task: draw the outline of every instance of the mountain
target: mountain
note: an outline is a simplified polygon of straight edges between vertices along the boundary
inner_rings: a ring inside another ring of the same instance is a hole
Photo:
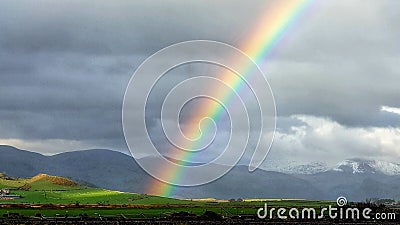
[[[400,175],[400,164],[393,163],[389,162],[375,160],[355,159],[349,159],[341,162],[335,167],[331,170],[337,171],[356,174],[358,173],[381,174],[392,176],[393,175]]]
[[[58,176],[69,177],[76,181],[93,185],[98,187],[110,189],[114,190],[131,191],[142,193],[144,188],[142,185],[148,177],[146,173],[139,167],[132,157],[122,153],[114,151],[101,149],[93,150],[88,150],[72,152],[68,152],[50,156],[45,156],[40,154],[18,149],[10,146],[0,146],[0,171],[14,177],[31,177],[40,173],[44,173]]]
[[[390,176],[396,175],[400,175],[400,164],[390,162],[375,160],[355,158],[353,159],[347,159],[342,161],[338,163],[334,166],[330,167],[323,163],[318,162],[314,162],[307,164],[299,164],[293,161],[285,163],[279,162],[272,162],[268,161],[266,166],[263,167],[264,170],[281,172],[288,174],[314,174],[329,171],[335,171],[347,173],[351,173],[358,174],[363,173],[378,174],[382,174]]]
[[[280,172],[288,174],[314,174],[322,172],[329,170],[329,167],[323,163],[317,162],[313,162],[308,164],[303,164],[287,163],[284,167],[281,163],[272,167],[270,165],[268,168],[264,168],[267,170]]]
[[[43,161],[46,157],[40,154],[27,151],[23,150],[20,150],[10,146],[0,146],[0,172],[6,172],[8,175],[16,177],[31,177],[37,174],[39,174],[41,169],[44,163]]]
[[[46,156],[22,150],[7,146],[0,146],[0,170],[11,176],[29,177],[40,172],[65,177],[69,177],[77,181],[85,181],[102,188],[139,193],[146,193],[149,184],[158,183],[141,169],[133,158],[122,153],[108,150],[91,150],[68,152],[51,156]],[[258,197],[261,195],[266,197],[295,198],[306,198],[310,199],[322,197],[322,194],[306,181],[287,174],[259,170],[249,174],[246,166],[239,166],[232,170],[229,174],[216,181],[209,184],[193,188],[177,188],[175,197],[190,198],[212,197],[221,198]],[[31,161],[31,156],[35,156],[35,161]],[[147,161],[152,161],[152,158],[146,158]],[[241,185],[244,181],[249,185]]]
[[[342,195],[353,201],[369,198],[391,198],[400,199],[400,177],[397,164],[380,161],[353,159],[341,162],[333,168],[327,168],[324,164],[316,163],[308,165],[293,166],[287,165],[287,173],[258,169],[252,173],[248,172],[247,166],[237,166],[224,176],[217,180],[208,184],[190,188],[184,187],[174,187],[174,197],[191,198],[198,198],[211,197],[223,199],[238,198],[296,198],[319,199],[334,199]],[[0,171],[15,177],[30,177],[39,173],[43,173],[71,178],[75,181],[92,184],[98,187],[109,189],[139,193],[147,193],[150,185],[160,185],[160,183],[143,171],[132,157],[119,152],[101,149],[70,152],[48,156],[17,149],[9,146],[0,146]],[[153,158],[145,158],[151,163]]]
[[[195,187],[178,187],[175,191],[179,197],[190,197],[194,195],[192,198],[201,197],[213,197],[221,199],[240,198],[293,198],[316,199],[324,198],[323,193],[315,187],[308,181],[295,176],[278,172],[259,170],[257,170],[251,173],[248,172],[248,166],[235,166],[229,173],[217,180],[208,184]]]

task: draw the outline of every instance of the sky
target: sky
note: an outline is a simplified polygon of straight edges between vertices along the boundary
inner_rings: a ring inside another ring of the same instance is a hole
[[[0,2],[0,143],[47,154],[86,149],[101,148],[116,150],[129,153],[123,135],[121,118],[124,93],[132,74],[145,59],[160,49],[178,42],[197,39],[203,39],[219,41],[238,47],[252,35],[251,28],[269,5],[273,5],[274,1],[201,1],[190,3],[175,0],[161,1],[98,1],[94,4],[84,1],[25,0],[21,1],[5,0]],[[277,112],[277,128],[274,143],[263,167],[268,167],[268,161],[294,162],[298,163],[321,162],[332,165],[344,159],[360,157],[400,162],[400,48],[399,42],[400,38],[400,2],[396,0],[368,1],[355,0],[343,1],[328,0],[321,2],[312,2],[306,11],[287,32],[270,55],[258,63],[269,82],[275,97]],[[170,77],[181,77],[185,71],[178,71]],[[143,137],[137,136],[138,148]]]

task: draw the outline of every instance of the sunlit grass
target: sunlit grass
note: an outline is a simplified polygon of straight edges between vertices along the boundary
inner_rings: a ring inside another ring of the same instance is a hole
[[[26,179],[20,179],[12,180],[0,179],[0,188],[15,188],[23,186],[26,182]]]

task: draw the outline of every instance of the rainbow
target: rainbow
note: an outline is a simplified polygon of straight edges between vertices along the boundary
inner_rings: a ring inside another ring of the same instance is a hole
[[[267,5],[265,12],[262,17],[258,19],[253,29],[249,32],[251,35],[239,48],[255,61],[255,63],[259,63],[270,54],[272,50],[282,38],[288,29],[297,21],[299,17],[306,8],[310,4],[311,0],[295,0],[281,1],[279,0]],[[176,186],[152,179],[149,183],[147,190],[148,194],[163,196],[172,196]],[[197,114],[191,117],[191,121],[197,121],[206,116],[213,118],[214,120],[218,120],[221,115],[223,107],[206,104],[198,107]],[[238,76],[232,76],[230,72],[226,74],[221,74],[219,78],[230,86],[236,91],[241,89],[244,85],[243,80]],[[184,172],[183,170],[179,170],[167,168],[159,168],[167,176],[171,182],[178,181]],[[174,158],[180,159],[184,161],[189,161],[196,154],[185,151],[181,151]],[[224,93],[224,91],[209,88],[221,93],[214,93],[218,96],[221,96],[220,100],[228,105],[232,92]],[[198,123],[192,123],[186,133],[193,137],[198,137],[199,131]],[[243,65],[240,74],[245,75],[252,69],[252,65]],[[195,148],[196,143],[189,147]]]

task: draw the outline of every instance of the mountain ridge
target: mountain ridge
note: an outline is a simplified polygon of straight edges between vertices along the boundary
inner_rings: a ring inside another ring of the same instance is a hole
[[[400,175],[387,175],[383,173],[353,173],[352,163],[341,165],[341,171],[331,169],[315,173],[301,174],[290,174],[273,171],[257,170],[253,173],[249,173],[246,166],[236,166],[228,173],[219,179],[208,184],[189,188],[181,187],[175,187],[173,197],[192,198],[214,197],[222,199],[263,197],[268,198],[296,198],[319,199],[335,199],[340,195],[346,196],[350,200],[363,200],[374,197],[383,198],[395,198],[400,199]],[[15,177],[31,177],[39,173],[43,173],[70,178],[78,182],[89,183],[101,188],[138,193],[147,193],[149,189],[149,184],[157,185],[157,181],[146,173],[142,169],[132,157],[120,152],[109,150],[99,150],[93,149],[89,150],[68,152],[49,156],[9,147],[0,146],[0,171]]]

